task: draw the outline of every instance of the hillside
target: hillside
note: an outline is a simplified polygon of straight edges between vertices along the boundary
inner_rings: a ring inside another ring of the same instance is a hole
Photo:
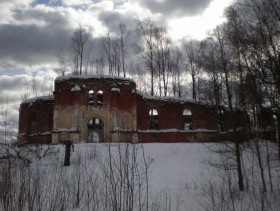
[[[279,195],[279,162],[271,160],[273,191],[270,190],[267,166],[264,170],[266,177],[267,193],[259,195],[261,186],[258,168],[251,143],[243,146],[243,163],[246,168],[246,191],[240,193],[237,188],[235,170],[219,168],[215,168],[207,162],[222,163],[229,168],[230,164],[209,150],[225,148],[226,145],[193,143],[163,144],[159,143],[135,144],[100,143],[98,144],[75,144],[71,159],[71,164],[68,168],[63,166],[64,154],[64,145],[37,147],[21,149],[32,162],[29,166],[25,166],[19,161],[1,163],[1,188],[5,191],[4,195],[2,190],[0,205],[2,210],[143,210],[280,210]],[[265,154],[267,148],[272,156],[275,149],[270,147],[266,148],[266,142],[261,142],[261,153]],[[43,157],[44,152],[51,153]]]

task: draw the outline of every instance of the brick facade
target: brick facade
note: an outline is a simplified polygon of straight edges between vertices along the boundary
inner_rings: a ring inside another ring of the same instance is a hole
[[[204,142],[226,140],[230,141],[233,139],[231,131],[231,114],[225,108],[213,106],[193,101],[188,101],[181,98],[167,98],[151,97],[136,91],[136,85],[134,81],[129,79],[117,77],[105,76],[66,76],[55,79],[55,89],[52,96],[31,99],[23,101],[20,106],[19,127],[19,141],[26,142],[49,143],[59,143],[69,138],[75,142],[101,142],[105,141],[144,142]],[[242,130],[246,125],[246,114],[237,110],[237,118],[239,135],[243,135]]]

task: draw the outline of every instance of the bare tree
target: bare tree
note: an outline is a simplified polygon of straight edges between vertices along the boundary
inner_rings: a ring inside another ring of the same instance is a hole
[[[171,41],[167,35],[166,30],[162,27],[155,27],[154,33],[154,37],[153,48],[155,52],[155,67],[158,78],[159,95],[162,96],[162,95],[167,96],[168,87],[169,83],[169,76],[171,72],[171,53],[172,45]]]
[[[170,72],[171,70],[172,90],[174,98],[176,96],[181,97],[182,95],[181,89],[182,79],[181,75],[182,73],[182,65],[183,61],[182,56],[182,52],[177,48],[173,48],[171,51]]]
[[[104,58],[102,57],[98,58],[97,57],[94,61],[94,62],[96,69],[96,74],[104,74],[104,70],[105,66]]]
[[[229,8],[227,14],[230,21],[232,31],[237,33],[232,33],[231,40],[236,46],[237,43],[242,55],[242,61],[248,70],[251,77],[255,78],[259,95],[255,95],[260,99],[256,99],[258,102],[257,106],[261,106],[261,104],[266,104],[266,108],[269,108],[271,113],[275,115],[279,124],[280,98],[280,73],[279,69],[280,65],[279,40],[280,40],[279,33],[280,27],[279,16],[280,18],[279,10],[280,6],[279,1],[275,0],[264,1],[252,0],[247,0],[238,2]],[[280,157],[280,139],[278,135],[278,139],[279,159]],[[278,134],[280,129],[278,123]]]
[[[85,29],[80,26],[79,28],[75,30],[71,39],[71,45],[73,52],[74,71],[74,74],[82,75],[83,72],[84,58],[83,59],[85,52],[85,46],[89,38],[89,34],[90,35]]]
[[[184,44],[183,43],[184,47],[187,57],[187,61],[186,68],[190,71],[192,83],[192,97],[195,101],[197,98],[197,84],[199,72],[199,62],[200,64],[199,57],[199,42],[195,40],[191,39],[193,40],[185,41]]]
[[[214,31],[213,35],[219,47],[219,64],[224,76],[224,81],[226,89],[228,104],[229,109],[231,113],[232,125],[234,138],[235,146],[234,152],[235,152],[237,168],[238,178],[239,189],[242,191],[244,190],[244,185],[242,169],[241,156],[241,151],[239,142],[240,142],[237,138],[237,124],[236,113],[233,106],[233,95],[230,83],[231,72],[230,71],[231,67],[230,60],[230,53],[227,42],[225,38],[225,36],[222,30],[222,28],[218,27]]]
[[[209,96],[208,94],[209,101],[217,106],[221,105],[222,101],[223,94],[222,93],[222,78],[220,69],[218,67],[217,56],[218,58],[218,46],[210,37],[206,40],[201,41],[200,46],[200,65],[209,78],[208,83],[206,86],[210,86],[208,90]]]
[[[113,60],[111,51],[112,45],[112,39],[110,33],[107,33],[106,37],[103,37],[102,40],[102,49],[104,50],[105,58],[106,58],[108,67],[109,75],[113,75]]]
[[[62,49],[60,49],[57,53],[58,62],[59,64],[59,68],[55,71],[59,74],[63,76],[65,76],[68,71],[68,67],[65,57],[64,53]]]
[[[130,35],[131,34],[127,31],[126,26],[126,25],[122,23],[120,24],[119,24],[115,32],[119,40],[120,53],[121,57],[121,64],[122,68],[123,76],[126,77],[126,68],[127,50],[127,41]]]
[[[153,22],[149,19],[145,19],[147,20],[141,21],[139,20],[137,23],[138,27],[137,28],[138,40],[137,51],[142,59],[145,67],[146,67],[150,75],[150,83],[151,91],[150,93],[153,97],[155,93],[154,87],[155,73],[155,63],[154,42],[154,32],[156,27],[154,22]]]
[[[1,114],[3,123],[4,131],[4,135],[3,133],[4,138],[3,139],[4,143],[7,143],[8,131],[8,107],[7,109],[8,103],[8,99],[7,97],[6,102],[1,102]]]

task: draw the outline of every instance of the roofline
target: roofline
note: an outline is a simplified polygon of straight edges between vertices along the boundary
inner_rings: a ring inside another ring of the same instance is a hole
[[[48,95],[46,96],[42,96],[31,98],[26,99],[21,102],[21,104],[28,104],[38,102],[53,101],[54,101],[54,95]]]
[[[124,81],[132,83],[135,83],[133,79],[116,76],[106,75],[69,75],[67,76],[58,76],[55,80],[55,82],[60,82],[70,80],[74,80],[81,79],[85,80],[98,79],[98,80],[107,79],[117,80]]]

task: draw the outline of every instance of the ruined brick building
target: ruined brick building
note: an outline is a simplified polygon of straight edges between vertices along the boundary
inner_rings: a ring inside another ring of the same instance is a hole
[[[231,115],[226,109],[180,98],[164,98],[148,96],[137,91],[135,81],[126,78],[107,76],[62,76],[55,79],[55,88],[52,96],[48,96],[28,99],[22,102],[20,106],[19,123],[19,141],[34,143],[59,143],[69,138],[75,142],[102,142],[115,141],[138,142],[182,142],[232,140],[231,119]],[[239,111],[236,111],[239,132],[245,127],[245,114]]]

